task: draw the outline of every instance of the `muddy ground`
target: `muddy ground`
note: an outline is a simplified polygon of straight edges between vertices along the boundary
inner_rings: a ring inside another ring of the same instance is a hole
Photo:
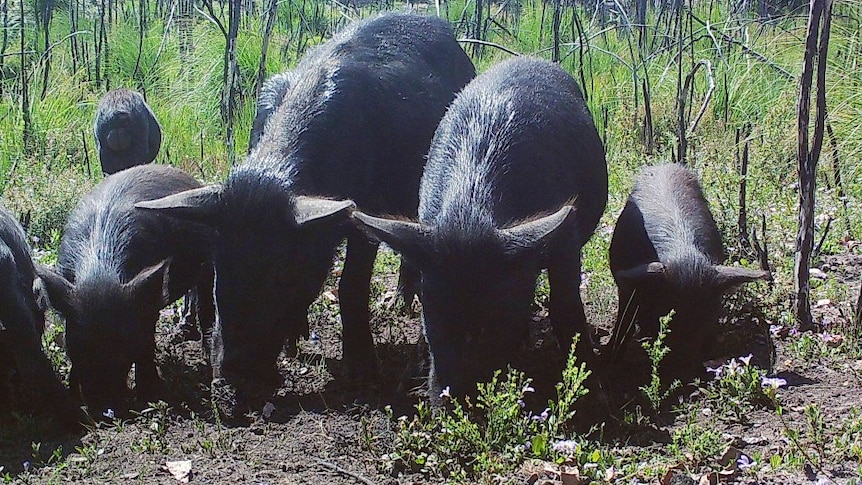
[[[0,478],[15,483],[179,483],[168,469],[168,462],[190,462],[192,483],[307,484],[403,484],[440,482],[415,474],[393,474],[384,469],[382,456],[391,451],[396,434],[386,409],[394,416],[409,415],[422,392],[420,380],[410,380],[411,371],[419,365],[416,343],[420,336],[419,317],[401,312],[394,303],[394,275],[376,276],[373,325],[381,367],[381,379],[375,383],[349,381],[340,363],[340,340],[337,313],[337,292],[330,284],[311,311],[311,338],[301,344],[298,356],[281,355],[279,366],[285,381],[260,409],[228,422],[214,415],[209,399],[209,372],[198,342],[183,341],[176,329],[176,307],[164,313],[158,329],[160,371],[168,386],[165,406],[141,407],[139,416],[101,425],[80,436],[58,436],[42,418],[21,413],[0,417]],[[838,429],[854,408],[862,407],[862,360],[842,359],[819,362],[797,358],[788,348],[794,337],[769,325],[774,323],[745,305],[723,325],[725,333],[712,357],[719,359],[753,353],[754,362],[789,381],[779,394],[784,410],[783,418],[767,408],[751,412],[744,424],[728,421],[721,431],[728,445],[747,454],[780,455],[793,448],[784,428],[803,426],[804,405],[815,403],[823,412],[828,431]],[[616,426],[614,417],[606,416],[602,438],[622,455],[652,455],[668,468],[673,465],[667,447],[672,430],[686,420],[667,412],[653,421],[657,423],[640,430]],[[834,457],[821,466],[785,467],[777,471],[722,476],[722,480],[733,483],[851,483],[859,469],[859,463]],[[552,363],[560,358],[550,335],[546,313],[539,308],[531,330],[531,341],[518,360],[536,380],[537,391],[553,388]],[[822,267],[826,276],[858,289],[862,256],[841,256],[827,259]],[[562,483],[553,468],[533,464],[510,476],[486,481],[508,483]],[[850,301],[822,303],[814,308],[819,317],[834,323],[846,318]],[[630,384],[648,376],[648,364],[633,354],[627,374],[619,378],[621,388],[637,389]],[[603,328],[609,327],[608,311],[599,316],[596,302],[607,300],[607,295],[586,294],[588,315]],[[614,476],[615,483],[657,483],[661,480],[632,476]],[[665,483],[701,483],[681,474]],[[719,468],[720,456],[710,460]],[[698,399],[683,392],[683,399]]]

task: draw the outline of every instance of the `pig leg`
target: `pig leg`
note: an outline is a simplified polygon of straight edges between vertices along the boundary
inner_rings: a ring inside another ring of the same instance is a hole
[[[348,235],[347,253],[341,278],[339,284],[339,294],[343,332],[343,352],[345,364],[349,374],[359,377],[371,377],[376,371],[376,361],[373,340],[370,329],[369,318],[370,281],[378,245],[369,240],[357,230]]]
[[[215,320],[215,309],[213,293],[213,282],[214,274],[212,267],[208,267],[203,276],[201,276],[194,291],[197,293],[197,313],[200,330],[201,346],[204,357],[208,363],[212,363],[212,348],[211,343],[212,331]]]
[[[135,360],[135,381],[137,389],[137,394],[139,398],[147,402],[161,398],[164,390],[164,385],[158,373],[155,362],[155,345],[154,338],[151,337],[148,342],[141,343],[145,346],[141,351],[137,360]]]
[[[181,313],[180,330],[184,340],[195,340],[202,337],[198,329],[199,313],[198,288],[193,288],[186,293],[183,299],[183,303],[181,309]]]
[[[42,351],[39,335],[33,330],[25,329],[21,331],[17,330],[7,330],[9,343],[12,350],[16,366],[23,382],[35,386],[39,394],[52,408],[61,426],[68,430],[80,429],[81,423],[86,422],[82,411],[74,402],[55,374],[50,362]]]
[[[595,359],[593,349],[591,329],[587,323],[582,301],[580,295],[580,253],[573,251],[566,252],[560,251],[559,257],[553,259],[553,264],[549,265],[548,272],[550,287],[550,314],[553,328],[561,349],[568,354],[576,332],[580,334],[576,350],[576,354],[581,362],[585,362],[591,367]]]
[[[397,288],[397,292],[403,304],[403,313],[412,316],[414,315],[413,308],[413,302],[417,294],[421,278],[421,274],[416,268],[411,265],[402,257],[399,269],[399,276]]]

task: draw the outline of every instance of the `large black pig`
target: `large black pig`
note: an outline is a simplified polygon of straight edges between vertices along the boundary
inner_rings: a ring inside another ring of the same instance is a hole
[[[127,89],[110,90],[100,98],[96,111],[94,125],[94,132],[102,170],[106,174],[112,174],[127,168],[152,162],[157,156],[161,142],[161,128],[152,111],[140,93]]]
[[[477,381],[490,379],[492,371],[510,363],[527,332],[537,277],[542,268],[548,268],[551,292],[550,308],[553,327],[563,349],[569,348],[576,332],[581,333],[579,356],[592,362],[589,331],[580,295],[580,249],[592,235],[606,204],[608,183],[604,149],[576,81],[567,73],[551,62],[528,58],[517,58],[501,63],[475,79],[456,98],[438,127],[431,146],[420,189],[419,222],[372,217],[358,211],[353,214],[363,228],[398,251],[420,269],[424,328],[432,359],[429,383],[432,398],[447,386],[452,394],[473,393]]]
[[[267,123],[259,143],[243,164],[233,168],[224,185],[212,186],[140,205],[192,221],[204,221],[216,228],[215,255],[217,319],[214,347],[220,342],[223,350],[214,349],[214,379],[225,378],[228,384],[275,382],[275,360],[285,340],[294,341],[308,332],[307,308],[319,293],[338,243],[347,236],[347,255],[339,285],[343,338],[343,355],[348,370],[359,377],[373,372],[376,362],[368,315],[369,283],[377,246],[348,222],[353,203],[371,213],[416,215],[418,187],[427,150],[436,126],[454,96],[475,74],[473,65],[457,43],[448,24],[439,18],[404,14],[384,14],[352,24],[312,52],[291,73],[292,83],[280,106]]]
[[[37,268],[46,286],[51,303],[66,319],[66,345],[72,367],[70,381],[74,389],[79,389],[91,413],[125,409],[127,393],[126,381],[131,365],[135,364],[136,392],[140,398],[151,399],[162,390],[154,358],[155,345],[154,333],[160,310],[198,284],[201,323],[214,321],[209,243],[210,229],[202,225],[182,224],[154,213],[134,210],[135,203],[200,187],[199,183],[179,169],[160,165],[144,165],[130,168],[107,177],[80,201],[69,217],[59,248],[59,273],[47,268]]]
[[[53,371],[51,364],[42,349],[41,338],[45,323],[45,297],[41,282],[36,275],[23,230],[13,216],[0,205],[0,402],[11,394],[7,387],[12,373],[18,373],[21,381],[34,390],[38,398],[53,409],[55,416],[63,426],[78,427],[85,418]]]
[[[633,190],[617,222],[610,247],[610,267],[619,290],[619,310],[614,336],[613,353],[619,356],[628,338],[636,333],[654,338],[659,333],[659,319],[675,311],[669,325],[670,333],[665,342],[671,350],[661,365],[663,374],[686,378],[703,371],[699,364],[703,361],[709,343],[714,335],[724,293],[744,283],[769,277],[769,272],[721,265],[725,258],[722,238],[695,175],[677,163],[644,168],[636,178]]]
[[[287,72],[273,75],[266,80],[261,87],[256,106],[256,114],[250,134],[248,151],[249,153],[257,146],[272,115],[284,99],[290,87],[294,74],[291,70]],[[409,312],[417,289],[418,277],[415,270],[402,262],[398,286],[398,293],[402,298],[405,310]],[[317,50],[313,50],[305,55],[309,57],[316,55]]]
[[[292,71],[275,74],[268,78],[262,85],[258,96],[256,108],[256,114],[250,134],[248,150],[249,154],[256,147],[262,136],[268,121],[281,103],[289,90],[291,83]]]

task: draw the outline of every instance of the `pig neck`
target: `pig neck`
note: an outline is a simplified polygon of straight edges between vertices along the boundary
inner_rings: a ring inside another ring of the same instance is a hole
[[[467,110],[467,118],[459,121],[435,147],[430,156],[442,161],[436,163],[432,175],[434,179],[446,179],[433,182],[445,188],[435,196],[439,201],[435,221],[428,221],[455,234],[462,234],[472,239],[479,237],[491,237],[497,229],[512,221],[499,220],[495,211],[498,200],[504,195],[494,188],[501,186],[499,179],[505,174],[507,149],[511,144],[511,137],[517,117],[511,105],[511,93],[505,92],[494,98],[493,103],[501,105],[492,110]]]

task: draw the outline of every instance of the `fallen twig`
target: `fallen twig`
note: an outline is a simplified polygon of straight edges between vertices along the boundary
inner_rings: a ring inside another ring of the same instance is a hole
[[[342,468],[335,464],[317,458],[316,463],[319,465],[329,469],[338,473],[357,480],[361,482],[366,485],[376,485],[376,483],[371,480],[360,475]]]

